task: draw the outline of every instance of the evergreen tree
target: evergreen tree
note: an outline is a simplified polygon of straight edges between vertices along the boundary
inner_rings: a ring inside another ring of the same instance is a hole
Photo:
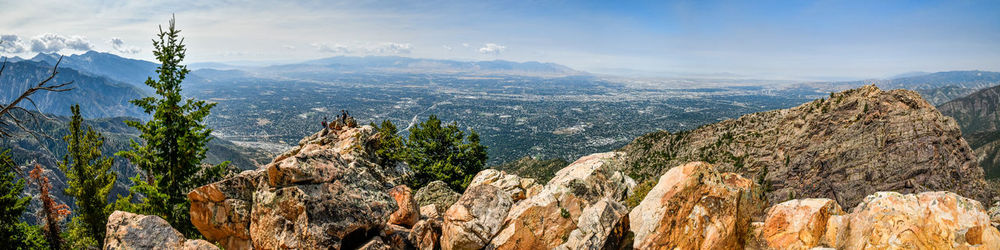
[[[77,208],[76,215],[70,225],[70,237],[75,249],[92,246],[98,248],[103,245],[107,221],[111,208],[108,202],[109,193],[117,179],[117,175],[109,169],[113,166],[113,158],[103,157],[101,151],[104,141],[103,135],[94,131],[89,125],[84,132],[82,125],[83,119],[80,114],[79,105],[72,105],[71,110],[73,115],[69,124],[69,134],[62,139],[67,142],[67,154],[59,165],[60,169],[64,172],[68,180],[68,188],[64,191],[69,195],[74,197]]]
[[[431,115],[428,120],[409,129],[409,139],[404,143],[405,149],[402,157],[414,172],[411,188],[418,189],[430,182],[436,180],[441,180],[448,184],[450,188],[462,193],[472,179],[484,166],[487,158],[486,147],[481,145],[478,133],[471,131],[468,137],[453,123],[442,126],[442,122],[435,116]]]
[[[58,203],[52,196],[50,192],[51,186],[49,179],[43,175],[43,171],[40,164],[35,164],[34,169],[30,171],[29,176],[36,184],[39,190],[39,198],[42,202],[42,209],[41,214],[45,223],[42,228],[49,245],[52,249],[63,249],[64,243],[61,231],[61,222],[70,212],[68,205]]]
[[[370,125],[375,129],[378,135],[376,155],[380,165],[387,166],[394,166],[397,162],[401,161],[402,153],[404,146],[402,137],[398,135],[398,131],[395,125],[389,120],[384,120],[381,124],[381,126],[377,126],[374,122]]]
[[[32,226],[19,220],[26,209],[31,198],[21,195],[25,186],[25,180],[17,178],[17,167],[9,155],[9,150],[5,150],[0,153],[0,245],[7,249],[38,249],[47,247],[38,226]]]
[[[201,162],[205,157],[211,131],[202,124],[204,119],[215,104],[192,99],[184,100],[181,94],[181,83],[189,72],[186,66],[180,64],[185,56],[186,49],[173,18],[169,22],[167,30],[160,29],[157,39],[153,40],[154,54],[160,64],[157,70],[158,79],[148,78],[145,84],[155,89],[156,96],[131,101],[153,117],[146,123],[136,121],[126,121],[128,125],[137,128],[141,133],[140,137],[144,144],[135,141],[131,143],[132,150],[118,153],[145,172],[145,179],[137,177],[132,179],[136,182],[131,191],[144,194],[143,203],[132,206],[126,204],[122,207],[138,212],[160,216],[186,235],[193,236],[198,234],[189,221],[189,203],[185,195],[192,189],[220,178],[228,162],[214,166],[202,167]]]

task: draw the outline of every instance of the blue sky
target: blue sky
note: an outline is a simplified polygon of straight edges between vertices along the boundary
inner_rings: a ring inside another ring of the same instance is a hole
[[[88,48],[135,58],[152,59],[150,41],[157,28],[174,13],[190,47],[188,62],[294,61],[341,55],[392,55],[445,59],[535,61],[553,62],[588,71],[630,75],[684,76],[718,74],[780,79],[815,79],[883,77],[904,72],[978,69],[1000,71],[1000,1],[512,1],[163,1],[120,1],[98,0],[62,1],[37,0],[27,1],[0,0],[0,35],[2,56],[30,56],[37,52],[77,53]]]

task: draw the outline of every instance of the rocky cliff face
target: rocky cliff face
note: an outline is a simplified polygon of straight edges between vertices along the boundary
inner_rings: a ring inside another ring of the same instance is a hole
[[[405,166],[380,166],[374,163],[374,157],[368,147],[374,138],[371,126],[357,127],[318,133],[301,140],[299,146],[275,158],[270,164],[256,170],[246,171],[234,177],[195,189],[190,193],[192,222],[209,240],[218,242],[228,249],[244,249],[252,247],[259,249],[330,247],[337,248],[356,248],[384,234],[382,230],[399,206],[389,192],[409,171]]]
[[[667,171],[669,167],[692,161],[710,162],[723,171],[734,172],[760,181],[771,204],[797,197],[829,198],[846,207],[854,206],[869,194],[881,191],[912,193],[927,191],[951,191],[986,202],[993,197],[983,178],[983,173],[954,120],[942,115],[915,92],[904,90],[883,91],[873,86],[865,87],[832,94],[828,97],[788,109],[757,113],[679,133],[659,132],[644,135],[622,149],[625,153],[629,174],[641,180],[650,180]]]

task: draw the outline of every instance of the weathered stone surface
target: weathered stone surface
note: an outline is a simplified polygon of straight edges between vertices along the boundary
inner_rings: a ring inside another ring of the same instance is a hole
[[[914,195],[904,195],[893,192],[879,192],[865,198],[847,217],[848,226],[842,226],[846,232],[844,237],[836,243],[836,248],[858,249],[1000,249],[1000,231],[990,225],[990,218],[979,202],[948,192],[927,192]]]
[[[420,215],[421,219],[433,218],[437,218],[441,217],[440,210],[438,209],[436,204],[431,204],[420,207]]]
[[[560,249],[623,249],[622,243],[628,232],[629,225],[628,208],[618,202],[606,197],[596,203],[584,209],[581,214],[576,229],[571,232],[565,243],[556,248]]]
[[[398,209],[390,215],[388,223],[397,225],[401,225],[409,227],[415,224],[420,218],[419,208],[413,198],[410,188],[404,185],[398,185],[389,191],[389,194],[397,204]]]
[[[827,226],[832,216],[841,215],[845,213],[834,200],[819,198],[821,199],[804,199],[787,201],[769,208],[762,228],[761,237],[771,249],[809,249],[815,247],[834,247],[835,238],[826,240]],[[835,225],[834,231],[838,230]]]
[[[990,217],[991,223],[994,227],[996,227],[1000,228],[1000,201],[996,202],[989,208],[987,212]]]
[[[419,206],[421,207],[432,204],[436,205],[439,214],[443,214],[449,208],[458,200],[461,195],[448,187],[448,185],[441,181],[434,181],[429,183],[424,187],[420,189],[415,193],[414,198]]]
[[[115,211],[109,216],[106,228],[105,244],[104,249],[219,249],[207,241],[201,240],[194,240],[186,239],[183,234],[171,227],[168,222],[159,217],[155,216],[140,215],[122,211]]]
[[[408,238],[409,241],[415,248],[423,250],[432,250],[440,248],[439,241],[442,232],[441,223],[438,219],[426,219],[417,222],[412,228]]]
[[[500,229],[504,218],[511,206],[512,202],[508,193],[491,185],[479,185],[467,189],[460,199],[446,211],[440,241],[442,249],[447,250],[453,249],[457,250],[478,249],[484,248],[489,241]]]
[[[852,207],[870,194],[880,191],[911,193],[930,191],[950,191],[988,203],[995,191],[986,184],[983,171],[955,121],[943,115],[913,91],[905,90],[883,91],[871,85],[832,94],[828,97],[791,108],[750,114],[680,133],[656,132],[639,137],[622,150],[627,153],[626,165],[630,175],[649,179],[659,177],[671,167],[693,161],[710,160],[723,172],[732,172],[755,178],[767,170],[765,179],[771,183],[772,190],[766,194],[771,205],[793,197],[826,198],[836,200],[843,207]]]
[[[380,166],[373,153],[374,132],[370,126],[354,127],[347,126],[340,130],[316,133],[302,140],[298,146],[276,158],[269,164],[255,171],[247,171],[231,178],[195,189],[188,195],[192,202],[192,222],[210,240],[218,242],[227,248],[244,249],[251,246],[258,249],[297,248],[357,248],[379,235],[393,213],[398,210],[397,202],[387,192],[410,173],[406,165]],[[406,208],[411,215],[400,217],[405,224],[418,211],[411,201]]]
[[[634,234],[633,246],[637,249],[738,249],[744,247],[744,240],[750,230],[751,217],[763,208],[763,199],[755,183],[736,174],[728,173],[719,173],[712,165],[701,162],[692,162],[669,170],[629,214],[630,229]]]
[[[513,201],[516,202],[524,199],[528,197],[529,193],[533,194],[540,190],[542,185],[536,183],[534,179],[528,178],[522,178],[516,175],[493,169],[488,169],[478,172],[468,186],[485,185],[492,185],[509,193]]]
[[[557,172],[547,185],[543,187],[539,193],[515,204],[504,220],[504,227],[490,243],[490,248],[501,249],[549,249],[554,248],[566,242],[572,232],[577,229],[582,214],[585,209],[602,200],[616,204],[611,206],[623,207],[620,203],[631,191],[635,184],[633,180],[622,173],[618,164],[621,154],[612,152],[589,155],[582,158]],[[615,213],[598,213],[594,215],[610,216],[598,218],[586,218],[601,221],[612,221],[621,219]],[[581,237],[588,237],[587,233],[602,233],[604,232],[583,231]]]
[[[247,170],[232,178],[197,188],[187,195],[191,203],[190,215],[192,224],[204,235],[207,240],[217,242],[227,249],[246,249],[250,247],[250,235],[249,231],[251,203],[254,189],[263,181],[264,171]]]
[[[366,243],[357,249],[360,250],[388,250],[393,249],[380,238],[381,237],[376,236]]]

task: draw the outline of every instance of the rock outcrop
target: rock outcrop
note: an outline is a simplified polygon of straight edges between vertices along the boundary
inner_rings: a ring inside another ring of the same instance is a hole
[[[983,172],[954,120],[943,115],[914,92],[906,90],[883,91],[873,86],[863,87],[832,94],[828,97],[792,108],[745,115],[739,118],[708,125],[686,132],[671,133],[663,131],[644,135],[623,148],[630,176],[638,176],[640,182],[658,177],[670,167],[693,161],[712,162],[720,171],[737,173],[755,179],[760,174],[771,187],[766,196],[772,205],[792,197],[828,198],[836,201],[843,207],[853,207],[867,195],[880,191],[911,193],[930,191],[950,191],[985,202],[991,200],[993,191],[985,182]]]
[[[506,173],[506,172],[493,169],[486,169],[476,174],[468,186],[485,185],[492,185],[505,191],[510,194],[512,201],[517,202],[535,194],[542,190],[542,185],[537,184],[534,179],[528,178],[522,178],[516,175]]]
[[[461,250],[482,249],[500,229],[504,218],[513,203],[507,192],[491,185],[480,185],[468,188],[461,198],[446,211],[440,240],[441,248],[445,250]]]
[[[719,173],[712,165],[701,162],[694,162],[672,168],[659,178],[658,182],[629,214],[630,229],[634,235],[633,248],[638,249],[743,249],[745,238],[750,231],[751,217],[763,209],[763,198],[757,184],[734,173]]]
[[[820,198],[818,199],[804,199],[787,201],[776,205],[768,209],[767,216],[759,233],[762,240],[769,248],[778,249],[808,249],[819,246],[824,247],[834,247],[837,239],[837,228],[830,228],[831,235],[826,235],[831,217],[843,215],[845,213],[834,200]],[[841,218],[834,218],[838,223]]]
[[[442,181],[434,181],[429,183],[415,193],[414,198],[419,206],[422,207],[433,204],[438,211],[439,214],[442,214],[458,200],[462,195],[452,190]]]
[[[371,148],[375,134],[370,126],[323,131],[303,139],[298,146],[276,158],[269,164],[257,170],[246,171],[234,177],[198,188],[190,193],[192,222],[209,240],[216,242],[229,249],[325,248],[357,248],[381,235],[391,216],[399,207],[388,191],[409,174],[406,166],[379,166]],[[408,203],[409,214],[403,219],[410,220],[417,209]]]
[[[613,226],[623,226],[621,214],[626,210],[621,203],[629,194],[636,183],[621,171],[620,161],[621,153],[601,153],[583,157],[555,174],[539,193],[515,204],[505,218],[502,231],[490,242],[490,248],[501,249],[551,249],[566,243],[574,231],[580,231],[571,246],[580,246],[601,247],[610,236],[612,244],[618,244],[618,235],[612,235]],[[615,204],[601,204],[602,208],[587,209],[602,201]],[[588,216],[599,216],[592,218],[582,218],[585,211],[589,212]],[[586,224],[587,228],[580,228],[580,224]],[[593,227],[606,227],[599,230]]]
[[[761,234],[758,238],[767,249],[810,249],[815,247],[845,249],[1000,249],[1000,231],[990,225],[990,218],[979,202],[948,192],[929,192],[905,195],[893,192],[879,192],[868,197],[848,214],[843,214],[837,206],[825,199],[792,200],[772,207],[761,229],[756,231]]]
[[[204,240],[196,240],[186,239],[183,234],[171,227],[167,221],[157,216],[140,215],[122,211],[115,211],[109,216],[106,228],[106,232],[104,249],[170,249],[201,250],[218,249],[216,246]]]
[[[388,223],[403,226],[412,227],[420,218],[420,212],[416,202],[414,200],[410,188],[404,185],[399,185],[390,190],[389,194],[397,204],[398,209],[390,215]]]

